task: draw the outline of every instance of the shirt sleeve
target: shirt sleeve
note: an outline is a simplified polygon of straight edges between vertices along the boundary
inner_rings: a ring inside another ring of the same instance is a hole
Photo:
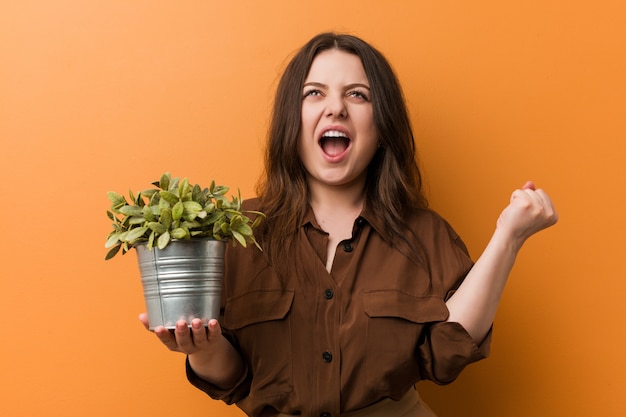
[[[455,380],[464,368],[468,365],[485,358],[489,355],[492,332],[492,328],[478,345],[462,325],[456,322],[440,321],[431,323],[425,326],[422,342],[418,349],[422,360],[424,376],[437,384],[447,384]],[[434,295],[441,297],[443,302],[449,299],[463,282],[468,272],[473,266],[467,247],[459,236],[445,220],[436,215],[433,219],[433,228],[431,234],[427,234],[428,250],[432,273]]]
[[[431,325],[425,332],[424,342],[419,346],[419,350],[424,368],[424,376],[435,383],[443,385],[448,384],[455,380],[461,372],[467,365],[485,358],[489,355],[492,332],[492,328],[478,346],[462,325],[456,322],[440,322]]]
[[[229,389],[222,389],[204,380],[197,375],[190,366],[188,357],[186,360],[186,375],[189,382],[195,387],[206,393],[208,395],[213,399],[222,401],[229,405],[237,402],[249,394],[251,379],[248,364],[244,364],[245,368],[241,377],[233,387]],[[224,335],[232,344],[232,341],[228,334]]]

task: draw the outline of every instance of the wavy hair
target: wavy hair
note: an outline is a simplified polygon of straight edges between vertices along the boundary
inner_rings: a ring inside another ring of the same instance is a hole
[[[335,49],[356,55],[360,58],[370,85],[374,120],[381,145],[368,167],[366,183],[366,205],[381,217],[391,241],[397,236],[408,244],[405,214],[408,209],[428,207],[427,200],[422,191],[422,178],[416,159],[416,145],[401,86],[392,68],[384,56],[375,48],[359,38],[348,34],[323,33],[314,37],[300,49],[288,64],[278,84],[272,112],[265,158],[265,172],[257,186],[257,194],[267,218],[260,238],[268,259],[273,266],[285,265],[284,259],[307,210],[308,194],[305,169],[298,155],[298,145],[301,129],[302,89],[313,61],[320,52]]]

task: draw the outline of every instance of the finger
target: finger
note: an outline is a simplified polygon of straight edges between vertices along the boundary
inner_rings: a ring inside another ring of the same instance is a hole
[[[207,335],[207,331],[201,320],[196,318],[192,320],[191,325],[191,329],[193,338],[193,342],[196,347],[200,349],[208,344]]]
[[[541,197],[537,192],[535,189],[534,189],[527,188],[522,190],[530,200],[531,201],[535,204],[540,206],[544,206],[544,202]]]
[[[144,312],[144,313],[139,314],[139,319],[142,323],[145,328],[148,329],[149,329],[150,326],[149,325],[148,315]]]
[[[194,350],[194,345],[190,330],[188,325],[185,320],[179,320],[176,324],[174,333],[176,340],[179,347],[183,352],[190,353]]]
[[[161,342],[169,349],[173,351],[179,351],[178,345],[175,339],[172,335],[168,329],[163,326],[157,326],[154,330],[154,332]]]
[[[558,221],[558,214],[549,195],[542,189],[538,189],[536,193],[541,199],[546,212],[553,224]]]
[[[216,319],[211,319],[208,323],[208,341],[210,342],[216,340],[221,337],[222,333],[221,327]]]
[[[533,190],[525,189],[517,189],[513,191],[510,198],[510,202],[513,203],[514,200],[521,198],[527,198],[527,191],[531,191]]]

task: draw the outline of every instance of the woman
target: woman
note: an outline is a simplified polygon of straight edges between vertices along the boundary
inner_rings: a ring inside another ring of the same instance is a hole
[[[510,205],[502,212],[492,239],[478,261],[473,264],[461,239],[441,217],[427,209],[415,156],[415,144],[401,89],[389,64],[377,50],[354,36],[324,33],[311,39],[290,62],[278,86],[269,138],[265,176],[259,187],[259,198],[246,202],[247,208],[265,211],[268,219],[258,234],[265,252],[228,248],[224,289],[225,309],[220,321],[210,320],[207,332],[199,320],[178,323],[173,336],[163,327],[154,331],[167,348],[187,354],[187,374],[190,382],[216,399],[236,404],[250,416],[435,416],[421,401],[413,385],[424,378],[443,384],[453,381],[466,365],[488,356],[491,326],[508,274],[525,239],[556,222],[557,215],[548,196],[529,182],[512,194]]]

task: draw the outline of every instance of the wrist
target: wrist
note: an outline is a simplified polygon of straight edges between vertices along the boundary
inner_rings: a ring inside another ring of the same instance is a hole
[[[516,234],[512,231],[506,230],[502,228],[496,228],[492,238],[491,242],[501,248],[501,250],[507,251],[513,255],[516,255],[520,250],[527,238],[523,236]]]

